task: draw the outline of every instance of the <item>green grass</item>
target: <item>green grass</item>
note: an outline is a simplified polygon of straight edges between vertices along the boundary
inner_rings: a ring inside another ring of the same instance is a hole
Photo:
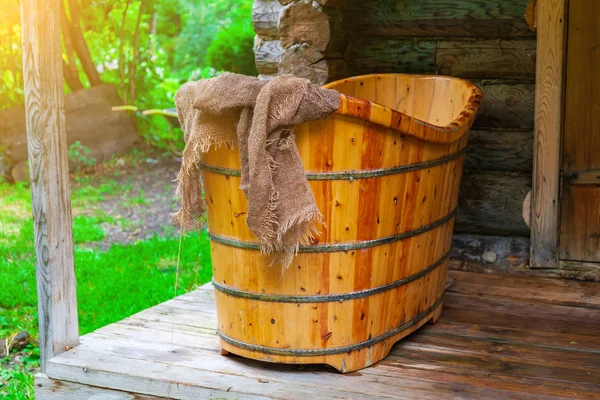
[[[140,195],[127,198],[126,202],[125,200],[125,205],[131,207],[148,205],[148,201],[146,199],[143,195],[144,194],[140,194]]]
[[[172,298],[174,294],[179,237],[154,237],[132,244],[114,244],[105,252],[92,244],[104,240],[101,222],[128,224],[104,213],[96,215],[76,215],[73,220],[73,230],[75,246],[74,255],[76,271],[80,334],[85,334],[105,325],[122,319],[132,314]],[[0,339],[26,329],[37,340],[37,306],[35,272],[35,257],[33,251],[33,228],[29,187],[25,185],[10,185],[0,182]],[[39,349],[31,346],[18,354],[13,354],[0,361],[0,399],[33,399],[33,373],[39,365]],[[191,290],[208,281],[212,274],[208,242],[206,232],[189,234],[182,239],[178,289],[178,294]],[[72,192],[73,207],[85,207],[92,210],[95,203],[109,196],[124,194],[127,189],[109,179],[94,187],[90,185],[87,178],[79,178],[78,188]]]
[[[39,362],[39,356],[37,361],[30,364],[25,363],[14,368],[4,368],[0,369],[0,382],[6,382],[3,387],[0,387],[0,395],[3,398],[13,400],[28,400],[34,398],[34,379],[31,371]]]

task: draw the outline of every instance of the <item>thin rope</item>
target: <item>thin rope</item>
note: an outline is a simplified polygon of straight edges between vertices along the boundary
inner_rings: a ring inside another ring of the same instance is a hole
[[[174,354],[174,337],[175,315],[175,309],[177,296],[179,272],[182,243],[183,233],[183,229],[180,229],[180,235],[178,249],[176,268],[176,277],[174,285],[174,292],[172,308],[172,319],[170,351],[171,354]],[[172,382],[172,366],[169,366],[169,384],[167,396],[170,396],[171,392]]]

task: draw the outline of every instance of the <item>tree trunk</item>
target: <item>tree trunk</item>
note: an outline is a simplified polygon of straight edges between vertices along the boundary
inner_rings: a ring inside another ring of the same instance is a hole
[[[155,39],[157,23],[158,13],[154,10],[152,14],[152,19],[150,27],[150,35],[151,33],[150,42],[150,55],[153,60],[155,53]]]
[[[66,12],[66,5],[63,0],[60,3],[60,11],[61,29],[65,51],[68,62],[63,60],[63,76],[72,92],[78,90],[85,88],[79,78],[74,56],[73,44],[71,40],[69,29],[70,24]]]
[[[79,78],[76,68],[73,71],[72,65],[63,60],[62,59],[63,69],[63,77],[69,88],[73,91],[84,89],[83,85]]]
[[[140,27],[142,15],[144,4],[144,0],[141,0],[138,12],[134,36],[133,49],[133,55],[130,63],[129,72],[129,77],[130,99],[131,104],[135,104],[135,76],[136,64],[139,58],[139,45]]]
[[[128,104],[127,97],[127,93],[125,89],[125,62],[123,50],[124,45],[125,27],[127,13],[131,2],[131,0],[128,0],[126,4],[125,8],[123,12],[121,24],[120,39],[119,46],[118,59],[120,78],[120,83],[121,93],[122,99],[124,104]]]
[[[68,0],[70,12],[70,28],[71,38],[75,52],[76,52],[81,62],[83,69],[89,80],[91,86],[96,86],[102,84],[100,76],[91,58],[91,56],[81,28],[79,12],[79,6],[77,0]]]

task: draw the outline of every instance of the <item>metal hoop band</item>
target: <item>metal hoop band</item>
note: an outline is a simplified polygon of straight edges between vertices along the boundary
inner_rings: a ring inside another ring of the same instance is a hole
[[[360,291],[340,294],[322,295],[287,295],[265,294],[243,291],[219,284],[213,279],[212,284],[218,291],[234,297],[267,302],[292,303],[315,303],[340,302],[372,296],[398,287],[409,283],[425,276],[436,269],[444,263],[450,253],[449,251],[437,261],[418,273],[409,276],[381,286]]]
[[[371,339],[348,346],[322,349],[316,349],[306,350],[282,349],[250,344],[236,340],[227,336],[218,329],[217,334],[226,342],[242,349],[267,354],[283,356],[318,356],[340,354],[362,349],[372,346],[393,336],[416,324],[425,318],[441,304],[443,299],[443,293],[442,296],[430,307],[409,321],[381,335]]]
[[[411,237],[412,237],[436,228],[448,222],[455,216],[457,210],[456,208],[445,216],[438,220],[432,223],[410,231],[399,234],[371,240],[349,243],[327,244],[320,244],[308,246],[300,246],[298,252],[303,253],[330,252],[336,252],[356,250],[369,248],[391,243]],[[256,243],[241,241],[224,237],[208,232],[210,240],[227,246],[250,250],[260,251],[260,245]]]
[[[389,168],[361,171],[322,172],[316,173],[306,173],[307,180],[348,180],[372,178],[376,177],[399,174],[423,169],[441,165],[454,160],[462,156],[467,151],[464,147],[462,150],[444,157],[424,162]],[[222,175],[241,177],[241,172],[240,170],[221,167],[210,165],[200,162],[199,164],[201,168],[207,171]]]

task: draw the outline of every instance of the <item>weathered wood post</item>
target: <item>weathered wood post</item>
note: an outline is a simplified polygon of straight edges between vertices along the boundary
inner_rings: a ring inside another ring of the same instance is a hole
[[[68,171],[67,147],[64,112],[59,0],[21,0],[21,9],[23,64],[29,166],[30,170],[33,218],[34,223],[41,365],[44,373],[47,360],[53,356],[78,343],[78,325],[75,276],[74,270],[72,226]]]
[[[536,13],[537,23],[537,44],[534,147],[533,162],[533,186],[531,204],[531,246],[530,265],[535,268],[556,268],[558,264],[559,197],[561,144],[563,123],[565,55],[566,41],[566,0],[538,0]]]

